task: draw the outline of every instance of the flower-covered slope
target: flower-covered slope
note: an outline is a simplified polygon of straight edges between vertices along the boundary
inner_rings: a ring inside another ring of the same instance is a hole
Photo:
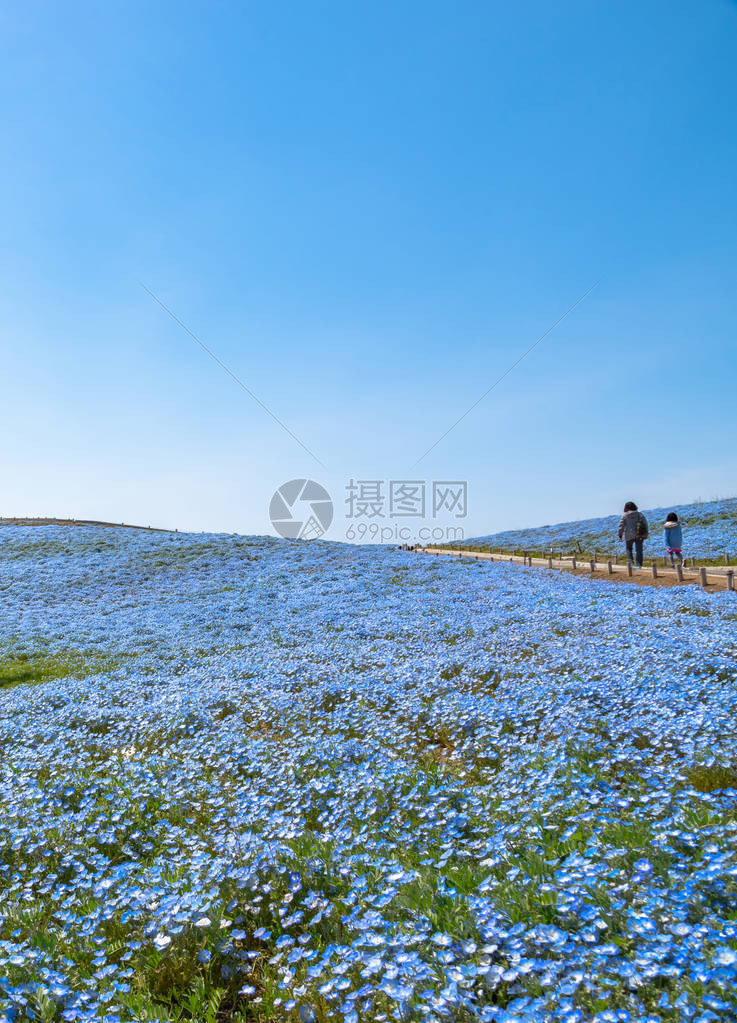
[[[379,549],[218,536],[185,536],[51,527],[0,530],[0,1020],[427,1021],[726,1020],[737,1014],[737,606],[733,594],[709,596],[698,590],[621,587],[497,563],[465,563]]]
[[[737,498],[652,509],[642,509],[649,521],[650,537],[644,544],[647,556],[658,557],[664,553],[663,523],[668,513],[675,510],[683,524],[684,554],[703,560],[721,560],[726,553],[732,564],[737,554]],[[504,550],[554,551],[611,554],[622,552],[623,546],[616,536],[621,514],[605,517],[502,532],[466,541],[464,546]]]

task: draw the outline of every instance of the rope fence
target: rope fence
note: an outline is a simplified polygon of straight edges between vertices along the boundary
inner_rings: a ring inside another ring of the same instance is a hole
[[[525,567],[543,567],[549,570],[560,569],[578,571],[588,569],[591,575],[600,570],[610,576],[626,572],[628,578],[634,578],[635,574],[647,574],[654,580],[671,578],[679,583],[696,582],[705,589],[710,585],[725,585],[728,591],[735,591],[734,569],[730,567],[696,565],[693,557],[671,566],[667,558],[650,560],[647,567],[637,568],[627,559],[620,565],[620,555],[600,559],[597,552],[587,560],[579,561],[579,555],[552,551],[546,556],[534,556],[528,550],[518,554],[503,550],[479,551],[455,545],[449,545],[442,548],[420,547],[413,548],[427,554],[464,557],[478,560],[499,561],[521,564]],[[724,566],[730,566],[729,556],[724,554]],[[404,545],[406,550],[414,549]]]

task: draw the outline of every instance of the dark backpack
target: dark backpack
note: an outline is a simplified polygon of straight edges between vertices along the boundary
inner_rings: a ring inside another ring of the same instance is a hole
[[[644,515],[640,511],[638,514],[636,529],[636,539],[640,540],[644,540],[648,538],[649,533],[647,521]]]

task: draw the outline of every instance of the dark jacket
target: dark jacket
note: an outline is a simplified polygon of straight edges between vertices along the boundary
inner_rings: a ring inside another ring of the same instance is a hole
[[[644,540],[648,538],[649,534],[649,530],[647,521],[644,515],[639,511],[628,511],[623,514],[621,518],[618,530],[618,535],[620,540],[631,541],[638,539]]]

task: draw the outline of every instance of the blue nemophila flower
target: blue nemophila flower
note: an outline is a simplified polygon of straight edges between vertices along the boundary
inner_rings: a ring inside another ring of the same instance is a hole
[[[41,983],[64,1019],[126,1021],[130,994],[139,991],[146,962],[163,973],[185,961],[197,981],[226,988],[235,1011],[288,1016],[300,1007],[338,1021],[411,1018],[552,1021],[588,1019],[592,1004],[620,1019],[647,1019],[647,1009],[687,1018],[724,1018],[735,1010],[733,894],[737,868],[734,605],[732,599],[685,591],[633,591],[496,564],[469,566],[379,550],[221,537],[174,537],[43,530],[2,533],[0,604],[9,637],[0,655],[78,657],[64,672],[0,691],[0,800],[0,1011],[22,1017]],[[104,596],[90,559],[106,546]]]
[[[645,547],[647,554],[661,556],[664,546],[661,525],[669,511],[676,510],[684,526],[684,536],[688,552],[700,558],[721,558],[724,554],[737,552],[737,499],[731,499],[644,510],[651,524],[651,533]],[[622,545],[617,543],[617,528],[620,516],[616,514],[606,517],[494,534],[469,541],[469,545],[484,545],[497,549],[513,551],[528,550],[542,552],[557,551],[578,552],[582,544],[589,551],[607,555],[621,552]]]
[[[737,966],[737,950],[730,948],[725,948],[717,951],[714,957],[714,962],[719,966]]]

